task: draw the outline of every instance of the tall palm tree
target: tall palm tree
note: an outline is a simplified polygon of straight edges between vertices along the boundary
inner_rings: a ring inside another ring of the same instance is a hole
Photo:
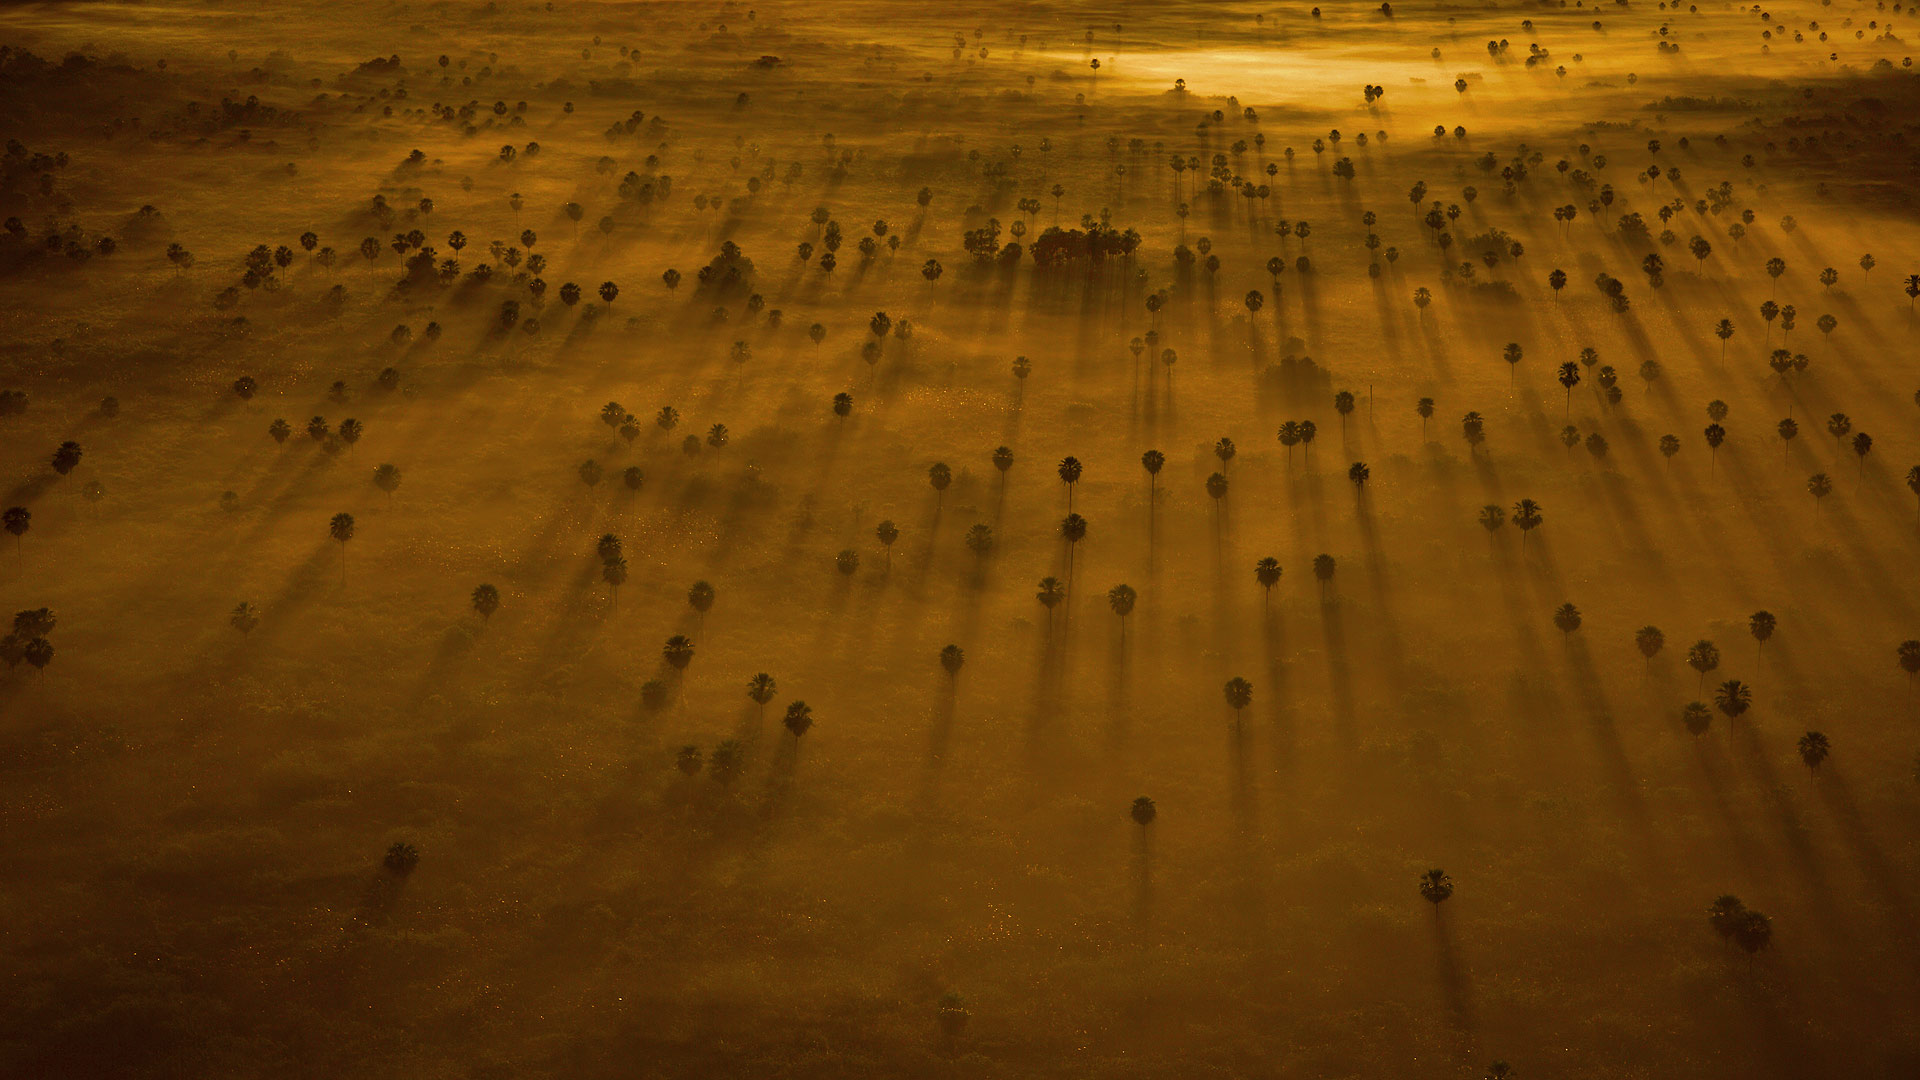
[[[993,451],[992,460],[1001,477],[1000,486],[1001,494],[1004,494],[1005,476],[1014,463],[1014,455],[1010,448],[1004,445],[998,447]]]
[[[609,558],[603,559],[603,578],[609,585],[612,591],[613,605],[617,612],[618,590],[628,577],[628,564],[623,556],[617,554]]]
[[[1137,824],[1144,827],[1151,824],[1157,816],[1157,809],[1153,799],[1145,796],[1141,796],[1132,801],[1129,812],[1130,818]]]
[[[684,671],[694,657],[694,643],[684,635],[677,634],[668,638],[663,646],[662,653],[664,660],[677,672]]]
[[[1289,457],[1289,467],[1291,464],[1293,447],[1299,444],[1302,440],[1300,423],[1290,420],[1281,424],[1278,430],[1278,440],[1288,449]]]
[[[1524,549],[1526,536],[1543,522],[1543,516],[1540,505],[1530,498],[1523,498],[1516,503],[1513,509],[1512,520],[1514,525],[1522,531]]]
[[[1426,440],[1427,430],[1427,423],[1435,412],[1435,400],[1430,397],[1421,397],[1416,404],[1416,412],[1422,420],[1422,440]]]
[[[1817,776],[1821,765],[1830,755],[1830,742],[1823,733],[1816,731],[1808,731],[1798,741],[1797,745],[1800,756],[1811,772]]]
[[[335,514],[330,522],[329,536],[341,545],[343,585],[346,581],[346,544],[354,537],[356,527],[354,518],[351,514],[343,512]]]
[[[1158,472],[1163,468],[1166,460],[1164,454],[1157,450],[1148,450],[1142,456],[1142,464],[1150,479],[1150,509],[1153,504]]]
[[[1216,524],[1219,520],[1221,504],[1228,493],[1229,485],[1227,477],[1221,473],[1215,472],[1210,475],[1205,482],[1205,489],[1214,502],[1216,513]]]
[[[759,706],[763,715],[765,703],[771,700],[777,690],[776,680],[770,675],[763,672],[755,675],[748,681],[747,696]]]
[[[1571,633],[1579,628],[1582,621],[1580,613],[1575,605],[1571,603],[1565,603],[1555,610],[1554,619],[1554,625],[1563,632],[1563,640],[1570,640]]]
[[[1258,561],[1255,568],[1256,579],[1263,589],[1263,609],[1270,606],[1271,591],[1279,583],[1283,572],[1281,566],[1274,557],[1265,557]]]
[[[813,722],[810,707],[803,701],[795,700],[788,705],[783,720],[783,724],[797,740],[809,730]]]
[[[1329,554],[1322,553],[1315,557],[1312,564],[1314,574],[1321,587],[1322,597],[1325,598],[1327,585],[1334,578],[1336,571],[1336,560]]]
[[[1076,457],[1068,456],[1061,461],[1057,469],[1060,479],[1067,485],[1068,501],[1068,511],[1072,511],[1074,488],[1082,474],[1083,467]]]
[[[1761,610],[1751,614],[1749,621],[1750,632],[1757,644],[1756,654],[1757,659],[1766,642],[1772,635],[1776,626],[1776,617],[1767,611]]]
[[[496,587],[490,584],[482,584],[474,588],[471,594],[471,602],[475,611],[483,616],[483,620],[490,620],[490,616],[498,609],[500,601],[499,593]]]
[[[1737,680],[1728,680],[1718,687],[1714,696],[1714,701],[1717,708],[1730,719],[1736,719],[1751,707],[1751,692],[1749,687]]]
[[[1523,357],[1523,348],[1517,343],[1508,343],[1503,350],[1502,357],[1510,366],[1510,389],[1517,375],[1517,366]]]
[[[1576,363],[1569,361],[1560,365],[1558,373],[1558,381],[1566,390],[1565,411],[1570,418],[1570,399],[1571,391],[1581,380],[1580,369]]]
[[[1050,576],[1042,579],[1039,583],[1036,597],[1047,611],[1049,641],[1053,623],[1052,612],[1066,597],[1066,590],[1062,583],[1056,578]]]
[[[1349,391],[1343,390],[1334,395],[1334,406],[1341,419],[1342,432],[1344,436],[1346,428],[1346,419],[1355,409],[1355,396]]]
[[[1652,658],[1660,652],[1664,645],[1664,634],[1656,626],[1646,625],[1635,633],[1635,645],[1641,651],[1649,666]]]
[[[1807,483],[1807,490],[1816,498],[1816,516],[1818,516],[1820,503],[1832,490],[1832,482],[1826,473],[1817,473],[1810,477]]]
[[[1478,517],[1479,524],[1490,533],[1498,531],[1506,522],[1506,514],[1503,508],[1496,504],[1486,504],[1482,509]]]
[[[1711,640],[1701,639],[1688,648],[1687,663],[1697,671],[1700,677],[1698,685],[1703,687],[1705,675],[1718,668],[1720,660],[1720,652]]]
[[[950,485],[952,478],[951,469],[943,462],[937,462],[929,468],[928,476],[931,485],[937,492],[937,507],[943,505],[944,490]]]
[[[1107,596],[1110,607],[1120,619],[1123,642],[1125,640],[1127,619],[1132,612],[1137,599],[1137,591],[1123,583],[1114,586],[1108,592]]]
[[[957,675],[964,663],[964,650],[956,644],[947,644],[940,652],[940,661],[942,668],[950,675],[950,680],[957,681]]]
[[[1437,917],[1440,905],[1453,894],[1454,887],[1449,876],[1442,869],[1428,869],[1421,877],[1419,884],[1420,896],[1433,905]]]
[[[1253,685],[1245,679],[1237,676],[1227,681],[1224,687],[1225,701],[1234,709],[1236,729],[1239,726],[1242,712],[1252,701]]]
[[[1087,521],[1076,513],[1069,513],[1062,521],[1060,528],[1061,535],[1069,544],[1068,582],[1072,583],[1074,558],[1078,543],[1085,537],[1087,530]]]
[[[876,527],[876,537],[883,545],[886,555],[886,567],[890,570],[891,547],[897,540],[899,536],[899,530],[891,520],[883,520]]]
[[[1310,462],[1310,447],[1317,434],[1317,425],[1311,420],[1300,421],[1299,430],[1300,442],[1303,448],[1303,463]]]
[[[1357,492],[1364,492],[1364,487],[1370,476],[1370,469],[1365,463],[1356,461],[1350,466],[1348,477],[1355,486]]]

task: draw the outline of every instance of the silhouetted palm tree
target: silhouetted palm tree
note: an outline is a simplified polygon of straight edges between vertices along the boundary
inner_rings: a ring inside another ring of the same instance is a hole
[[[1697,737],[1704,734],[1709,730],[1711,722],[1711,712],[1705,704],[1695,701],[1683,706],[1682,717],[1683,724],[1689,733]]]
[[[810,707],[803,701],[796,700],[790,703],[786,709],[782,724],[798,739],[808,732],[813,722]]]
[[[1435,403],[1432,397],[1421,397],[1416,404],[1416,412],[1422,420],[1422,439],[1425,440],[1427,433],[1427,422],[1435,412]]]
[[[1506,514],[1502,507],[1496,504],[1486,504],[1482,509],[1478,517],[1478,521],[1489,533],[1498,531],[1506,522]]]
[[[1453,895],[1454,887],[1449,877],[1442,869],[1430,869],[1423,874],[1419,883],[1420,896],[1433,905],[1437,917],[1441,904]]]
[[[668,638],[663,647],[662,654],[666,662],[677,671],[684,671],[694,657],[694,649],[693,642],[685,636],[676,634]]]
[[[765,672],[754,675],[749,681],[746,695],[758,705],[763,713],[765,704],[770,701],[777,691],[777,684],[774,678]]]
[[[1650,660],[1661,651],[1664,645],[1664,634],[1655,626],[1649,625],[1643,627],[1635,633],[1635,642],[1637,647],[1650,666]]]
[[[329,536],[341,545],[343,584],[346,580],[346,545],[355,535],[355,521],[351,514],[342,512],[333,516],[329,528]]]
[[[483,616],[483,620],[490,620],[490,616],[499,608],[500,596],[496,587],[490,584],[481,584],[472,591],[471,602],[475,611]]]
[[[1334,406],[1341,419],[1342,430],[1343,436],[1346,429],[1346,418],[1355,410],[1355,396],[1349,391],[1342,390],[1334,395]]]
[[[1776,618],[1769,612],[1762,610],[1756,612],[1750,616],[1749,623],[1750,632],[1756,641],[1757,645],[1757,655],[1767,641],[1772,635],[1776,626]]]
[[[1336,570],[1336,561],[1331,555],[1323,553],[1315,557],[1312,564],[1314,574],[1321,587],[1322,598],[1325,598],[1327,585],[1334,578]]]
[[[1704,686],[1704,676],[1719,667],[1720,656],[1719,651],[1711,640],[1701,639],[1688,648],[1687,663],[1699,673],[1699,685]]]
[[[1522,347],[1517,343],[1510,343],[1503,348],[1502,357],[1510,365],[1510,389],[1517,374],[1517,366],[1523,357]]]
[[[1579,366],[1571,360],[1560,365],[1557,379],[1566,390],[1565,411],[1566,415],[1570,416],[1570,400],[1571,390],[1580,383],[1581,376]]]
[[[846,577],[850,577],[857,572],[860,564],[860,557],[858,552],[852,549],[844,549],[836,555],[835,563],[836,569]]]
[[[993,451],[992,458],[993,463],[1001,475],[1001,489],[1004,493],[1005,475],[1014,463],[1014,454],[1008,446],[1000,446]]]
[[[1128,814],[1134,822],[1143,827],[1151,824],[1157,816],[1157,809],[1153,800],[1145,796],[1138,796],[1132,803]]]
[[[1068,456],[1060,462],[1057,471],[1060,478],[1067,487],[1068,499],[1068,510],[1072,511],[1074,488],[1081,476],[1083,469],[1082,465],[1076,457]]]
[[[950,468],[943,462],[937,462],[929,468],[928,474],[930,483],[937,494],[937,507],[943,504],[943,492],[951,484],[952,474]]]
[[[1227,681],[1224,687],[1225,700],[1234,711],[1236,728],[1239,726],[1243,709],[1252,703],[1253,685],[1243,678],[1237,676]]]
[[[1582,619],[1579,610],[1572,603],[1565,603],[1555,610],[1553,619],[1554,623],[1563,633],[1563,639],[1569,639],[1572,632],[1580,627]]]
[[[1797,744],[1800,756],[1811,772],[1817,775],[1821,765],[1830,754],[1830,742],[1823,733],[1816,731],[1809,731],[1800,738]]]
[[[1717,708],[1730,719],[1736,719],[1750,708],[1751,700],[1751,689],[1738,680],[1728,680],[1718,687],[1714,696],[1714,702]]]
[[[1515,504],[1512,515],[1512,523],[1522,531],[1524,549],[1526,536],[1543,522],[1543,515],[1539,504],[1529,498],[1524,498]]]
[[[876,537],[882,544],[886,554],[886,566],[890,571],[890,560],[891,548],[899,536],[899,530],[891,520],[883,520],[876,527]]]
[[[1047,611],[1049,639],[1053,623],[1052,612],[1066,597],[1066,590],[1058,579],[1050,576],[1040,580],[1036,597]]]
[[[622,555],[616,554],[609,558],[602,558],[603,579],[610,585],[614,608],[617,612],[618,600],[618,590],[628,577],[628,564]]]
[[[956,644],[949,644],[942,648],[939,658],[942,667],[949,675],[951,680],[957,680],[957,675],[964,663],[965,656],[964,651]]]
[[[1816,515],[1818,515],[1820,503],[1832,490],[1832,482],[1826,473],[1817,473],[1810,477],[1807,483],[1807,490],[1816,498]]]
[[[1263,589],[1263,609],[1270,605],[1271,591],[1280,581],[1283,571],[1277,560],[1271,557],[1266,557],[1259,560],[1255,567],[1256,579]]]
[[[1132,613],[1138,596],[1134,589],[1123,583],[1112,587],[1108,592],[1107,596],[1110,607],[1120,619],[1123,642],[1125,638],[1127,617]]]
[[[1355,486],[1357,491],[1364,491],[1365,484],[1370,477],[1370,469],[1365,463],[1356,461],[1349,467],[1348,478]]]
[[[1078,543],[1085,537],[1087,529],[1087,521],[1076,513],[1069,513],[1062,521],[1060,528],[1061,536],[1067,540],[1069,548],[1068,583],[1072,583],[1074,556]]]

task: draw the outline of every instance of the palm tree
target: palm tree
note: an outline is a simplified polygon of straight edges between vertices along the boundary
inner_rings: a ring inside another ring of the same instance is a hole
[[[1327,585],[1334,578],[1336,571],[1336,561],[1331,555],[1323,553],[1316,556],[1312,564],[1314,574],[1321,586],[1322,597],[1325,598]]]
[[[1437,917],[1440,905],[1453,894],[1454,886],[1449,877],[1442,869],[1428,869],[1421,877],[1419,884],[1420,896],[1433,905]]]
[[[684,635],[677,634],[668,638],[663,646],[662,655],[665,661],[677,672],[683,672],[694,657],[694,643]]]
[[[1860,465],[1860,471],[1863,476],[1865,460],[1872,447],[1873,441],[1869,434],[1863,431],[1855,433],[1852,442],[1852,447],[1858,458]]]
[[[1772,635],[1776,626],[1776,617],[1767,611],[1761,610],[1751,615],[1749,621],[1750,632],[1757,643],[1757,658],[1764,644]]]
[[[1263,609],[1270,606],[1271,591],[1279,582],[1283,572],[1281,566],[1274,557],[1265,557],[1258,561],[1255,568],[1256,579],[1263,588]]]
[[[355,536],[355,521],[351,514],[342,512],[334,515],[330,522],[329,531],[330,536],[341,545],[343,584],[346,580],[346,544]]]
[[[1510,390],[1517,373],[1517,365],[1523,357],[1522,347],[1517,343],[1508,343],[1503,350],[1502,357],[1510,366]]]
[[[1365,463],[1356,461],[1350,466],[1348,477],[1355,486],[1357,492],[1363,493],[1365,485],[1370,476],[1370,469]]]
[[[400,469],[392,464],[382,464],[375,469],[373,480],[375,485],[387,494],[390,507],[393,494],[400,485],[402,477]]]
[[[1214,502],[1216,513],[1216,524],[1219,520],[1221,504],[1228,492],[1229,484],[1227,479],[1222,473],[1216,472],[1209,475],[1205,483],[1205,489]]]
[[[747,691],[747,696],[758,705],[763,713],[765,704],[776,694],[777,684],[773,677],[766,673],[758,673],[749,680]]]
[[[697,581],[689,589],[688,602],[698,615],[698,625],[703,632],[705,615],[713,605],[716,595],[714,587],[706,581]]]
[[[1070,513],[1062,520],[1060,531],[1062,536],[1069,544],[1068,582],[1072,582],[1074,557],[1078,542],[1083,539],[1087,531],[1087,521],[1076,513]]]
[[[1017,356],[1012,365],[1012,372],[1017,378],[1017,388],[1016,405],[1018,406],[1023,398],[1025,380],[1030,375],[1032,368],[1031,362],[1024,356]]]
[[[970,527],[965,537],[965,545],[982,559],[991,551],[994,541],[993,533],[991,527],[983,523],[977,523]]]
[[[1512,521],[1515,526],[1522,530],[1524,550],[1527,535],[1544,521],[1541,507],[1531,498],[1522,498],[1513,508]]]
[[[891,548],[899,536],[899,530],[891,520],[883,520],[875,528],[876,537],[883,545],[886,555],[886,566],[890,571],[890,562]]]
[[[1038,586],[1037,598],[1047,612],[1049,641],[1053,623],[1052,612],[1066,597],[1065,588],[1058,579],[1050,576],[1042,579]]]
[[[950,675],[950,680],[957,680],[958,673],[964,663],[964,650],[956,644],[949,644],[942,648],[939,658],[942,667]]]
[[[471,594],[471,602],[475,611],[483,616],[483,620],[490,620],[490,616],[499,608],[500,596],[496,587],[490,584],[482,584],[474,588]]]
[[[1897,657],[1899,665],[1909,676],[1909,697],[1916,672],[1920,674],[1920,640],[1909,640],[1901,643],[1897,649]]]
[[[849,578],[858,571],[860,560],[859,553],[852,549],[844,549],[836,555],[835,561],[836,569],[845,576]]]
[[[1711,722],[1711,712],[1705,704],[1695,701],[1683,707],[1681,719],[1687,731],[1697,737],[1704,734],[1709,730]]]
[[[1157,809],[1153,800],[1145,796],[1138,796],[1132,803],[1128,814],[1134,822],[1143,827],[1151,824],[1157,816]]]
[[[1703,687],[1705,675],[1718,668],[1720,659],[1719,651],[1711,640],[1701,639],[1688,648],[1687,663],[1699,673],[1698,685]]]
[[[1555,624],[1563,633],[1563,640],[1570,640],[1570,634],[1581,626],[1581,615],[1577,608],[1572,603],[1563,603],[1555,612],[1553,619]]]
[[[1800,738],[1797,744],[1800,756],[1811,772],[1817,776],[1821,765],[1830,754],[1830,742],[1823,733],[1816,731],[1809,731]]]
[[[797,700],[790,703],[786,709],[783,721],[784,726],[792,733],[796,740],[805,734],[813,723],[810,708],[804,701]]]
[[[1317,426],[1312,420],[1304,420],[1299,423],[1299,435],[1303,450],[1303,461],[1310,461],[1310,446],[1317,434]]]
[[[1506,515],[1504,509],[1496,504],[1486,504],[1482,509],[1478,517],[1478,522],[1490,533],[1498,531],[1506,522]]]
[[[1566,391],[1565,413],[1570,417],[1570,400],[1571,390],[1582,380],[1578,365],[1571,360],[1560,365],[1559,369],[1558,380]]]
[[[1004,445],[996,448],[992,455],[992,462],[1001,475],[1001,492],[1004,493],[1005,475],[1014,463],[1014,455],[1010,448]]]
[[[1484,420],[1481,414],[1476,411],[1470,411],[1462,418],[1462,438],[1469,443],[1470,456],[1477,452],[1477,447],[1485,441],[1484,426]]]
[[[1215,443],[1214,452],[1222,464],[1223,470],[1227,468],[1232,459],[1236,454],[1237,450],[1232,438],[1222,437]]]
[[[1126,633],[1126,620],[1133,610],[1137,599],[1137,592],[1131,587],[1123,583],[1110,588],[1107,595],[1110,607],[1119,618],[1121,623],[1122,638],[1124,642]]]
[[[1720,359],[1723,363],[1728,340],[1735,334],[1735,328],[1730,319],[1723,318],[1716,325],[1714,333],[1722,341],[1722,347]]]
[[[1253,694],[1253,685],[1243,678],[1237,676],[1227,681],[1224,687],[1225,701],[1233,708],[1235,716],[1235,727],[1239,727],[1242,710],[1251,703]]]
[[[1650,666],[1651,659],[1660,652],[1664,645],[1664,634],[1656,626],[1646,625],[1635,633],[1635,644]]]
[[[1714,696],[1714,702],[1717,708],[1730,719],[1736,719],[1750,708],[1751,700],[1750,688],[1738,680],[1728,680],[1718,687]]]
[[[1916,494],[1916,496],[1920,496],[1920,464],[1910,468],[1906,476],[1906,483],[1910,490]]]
[[[1302,442],[1301,423],[1289,420],[1283,423],[1278,430],[1278,440],[1288,449],[1289,457],[1289,465],[1291,465],[1293,447]]]
[[[1141,460],[1144,469],[1148,472],[1150,480],[1150,512],[1152,507],[1156,491],[1157,475],[1164,466],[1166,460],[1164,454],[1157,450],[1149,450],[1144,453]]]
[[[617,612],[618,600],[618,590],[628,577],[628,564],[622,555],[617,554],[602,560],[603,578],[610,586],[614,608]]]
[[[1421,397],[1416,404],[1416,412],[1422,420],[1422,437],[1424,442],[1427,434],[1427,422],[1435,412],[1435,400],[1430,397]]]
[[[1072,510],[1074,489],[1082,473],[1082,464],[1074,457],[1068,456],[1059,463],[1057,471],[1060,478],[1067,486],[1068,500],[1068,511]]]
[[[1355,409],[1355,396],[1349,391],[1342,390],[1334,395],[1334,406],[1341,419],[1342,430],[1343,436],[1346,429],[1346,419]]]
[[[684,775],[690,777],[698,773],[703,763],[703,756],[701,751],[696,745],[687,745],[680,748],[676,755],[675,762],[676,768]]]
[[[943,493],[950,484],[952,479],[951,469],[943,462],[936,462],[928,470],[929,481],[937,494],[937,507],[943,505]]]
[[[7,509],[4,513],[4,526],[7,532],[16,537],[16,551],[19,552],[24,534],[29,530],[32,514],[25,506],[15,506]]]
[[[1824,473],[1816,473],[1807,481],[1807,490],[1816,498],[1816,516],[1819,512],[1820,501],[1832,491],[1832,480]]]

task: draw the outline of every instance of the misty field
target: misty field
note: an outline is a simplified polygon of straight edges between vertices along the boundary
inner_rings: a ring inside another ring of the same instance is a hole
[[[0,504],[0,632],[0,1074],[9,1077],[1302,1077],[1910,1077],[1920,1073],[1920,366],[1920,100],[1902,4],[1166,4],[628,3],[125,4],[57,0],[0,7]]]

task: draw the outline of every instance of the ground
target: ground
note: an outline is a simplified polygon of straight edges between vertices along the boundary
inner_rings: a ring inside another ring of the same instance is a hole
[[[1898,5],[1394,5],[930,6],[890,3],[207,5],[40,3],[0,10],[5,180],[0,197],[0,383],[27,398],[0,421],[0,482],[32,521],[0,563],[0,606],[53,610],[52,661],[0,670],[0,955],[9,974],[0,1074],[72,1077],[1094,1076],[1481,1077],[1503,1059],[1517,1076],[1910,1076],[1918,1069],[1916,702],[1896,650],[1919,633],[1915,329],[1914,81]],[[1099,222],[1138,234],[1130,254],[1038,267],[1034,240]],[[1770,943],[1751,955],[1710,928],[1706,909],[1724,893],[1771,917]],[[975,262],[962,236],[993,221],[1028,225],[1017,259]],[[416,229],[458,277],[408,272],[388,241]],[[365,428],[355,443],[309,438],[312,416]],[[611,588],[595,547],[618,536],[628,575]],[[1748,712],[1711,709],[1726,680],[1751,688]],[[818,206],[846,237],[829,274]],[[241,282],[256,244],[290,259]],[[731,740],[741,766],[725,783],[706,765]],[[1437,906],[1417,886],[1434,867],[1455,887]],[[1797,747],[1814,730],[1833,748],[1814,771]],[[630,441],[600,419],[610,401],[637,420]],[[1305,419],[1318,438],[1289,448],[1275,432]],[[1710,674],[1686,665],[1697,640],[1719,648]],[[693,643],[684,671],[663,661],[670,635]],[[815,721],[802,737],[781,724],[796,699]],[[1253,568],[1270,555],[1284,572],[1268,595]],[[1122,620],[1106,593],[1125,582],[1138,602]]]

